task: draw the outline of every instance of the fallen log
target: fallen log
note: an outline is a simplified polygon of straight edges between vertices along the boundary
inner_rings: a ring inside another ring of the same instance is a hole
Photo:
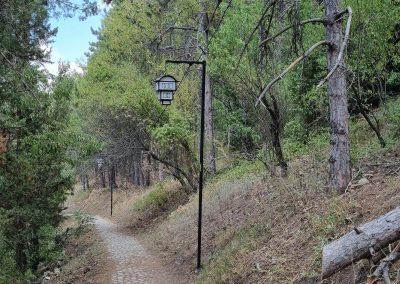
[[[338,239],[323,247],[322,266],[322,278],[324,279],[328,277],[360,259],[372,257],[375,253],[386,247],[390,244],[400,239],[400,206],[383,216],[369,222],[359,227],[355,228],[350,232]]]

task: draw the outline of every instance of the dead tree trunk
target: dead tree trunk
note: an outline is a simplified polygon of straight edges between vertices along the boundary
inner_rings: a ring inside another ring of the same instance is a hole
[[[358,260],[372,257],[377,252],[392,243],[400,239],[400,207],[397,208],[383,216],[356,228],[342,237],[325,246],[323,249],[322,264],[322,277],[326,278],[337,272]]]
[[[330,169],[330,184],[341,191],[345,190],[351,179],[350,150],[348,118],[349,120],[347,91],[346,86],[346,77],[344,67],[344,57],[339,56],[341,46],[343,43],[342,20],[336,16],[341,12],[341,0],[325,0],[326,18],[328,19],[326,28],[327,30],[327,39],[329,43],[327,55],[328,63],[328,72],[336,68],[333,73],[328,79],[328,92],[330,111],[331,143],[331,155],[329,159]],[[337,60],[340,60],[338,66],[336,66]]]
[[[215,150],[214,139],[213,111],[213,99],[212,80],[207,71],[205,79],[205,163],[205,167],[207,172],[213,176],[216,172]],[[204,42],[204,46],[202,46],[203,60],[207,61],[208,57],[209,31],[209,23],[207,14],[206,9],[206,5],[204,0],[200,0],[201,12],[200,26],[200,30],[203,35]]]

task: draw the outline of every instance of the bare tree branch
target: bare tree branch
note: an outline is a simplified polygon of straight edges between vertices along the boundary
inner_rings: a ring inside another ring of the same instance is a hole
[[[337,60],[335,64],[330,71],[326,77],[322,80],[320,82],[317,86],[317,88],[319,88],[331,77],[342,61],[347,44],[349,37],[351,24],[352,18],[352,11],[351,7],[346,7],[348,8],[344,11],[347,11],[348,15],[348,20],[347,22],[345,34],[341,47]],[[340,16],[342,15],[346,12],[342,12],[335,16]]]
[[[228,10],[232,5],[233,0],[230,0],[227,5],[227,6],[223,12],[221,17],[216,26],[215,30],[210,36],[210,42],[211,40],[219,30],[220,27],[226,15]]]
[[[269,5],[265,7],[264,11],[257,24],[251,33],[244,46],[240,54],[239,59],[236,65],[235,69],[234,74],[236,74],[243,56],[255,33],[261,24],[262,24],[267,13],[271,7],[274,7],[277,1],[275,0],[276,1],[272,1]]]
[[[290,25],[284,28],[276,34],[264,40],[259,43],[259,47],[261,47],[282,34],[288,30],[294,28],[295,25]],[[316,18],[303,21],[302,21],[298,24],[302,26],[309,23],[321,23],[325,24],[326,23],[326,19],[320,18]]]
[[[199,31],[195,28],[191,27],[186,27],[170,26],[171,27],[167,28],[165,32],[167,32],[171,30],[178,30],[193,31]]]
[[[260,95],[257,100],[255,106],[257,106],[261,101],[261,100],[265,95],[272,87],[273,85],[279,81],[291,70],[299,63],[310,55],[313,50],[318,47],[322,45],[329,45],[330,43],[329,41],[325,40],[318,42],[312,46],[305,52],[288,66],[281,74],[274,79],[265,87]]]
[[[374,271],[373,276],[376,279],[383,278],[385,284],[391,284],[391,281],[389,277],[389,270],[393,263],[394,263],[400,259],[400,242],[399,242],[394,249],[388,256],[381,260],[380,264],[376,270]]]

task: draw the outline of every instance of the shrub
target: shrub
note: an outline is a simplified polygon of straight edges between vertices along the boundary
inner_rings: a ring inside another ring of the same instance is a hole
[[[388,106],[388,111],[387,116],[388,120],[391,130],[392,136],[395,138],[400,138],[400,99],[397,100]]]
[[[158,184],[157,184],[153,190],[147,192],[138,198],[138,200],[134,203],[133,208],[134,210],[139,211],[143,211],[148,208],[151,207],[163,208],[164,206],[172,196],[173,195],[175,191],[170,189],[165,188],[162,183]]]
[[[75,221],[77,222],[77,226],[73,228],[73,233],[75,236],[79,236],[83,234],[88,225],[93,222],[93,217],[89,216],[91,215],[81,214],[83,213],[79,211],[75,211],[73,216],[74,216]]]

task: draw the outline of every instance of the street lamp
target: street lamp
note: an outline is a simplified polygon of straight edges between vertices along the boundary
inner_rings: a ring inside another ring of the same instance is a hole
[[[154,81],[155,83],[155,89],[157,93],[157,97],[161,104],[164,105],[170,105],[173,99],[174,92],[176,91],[178,82],[173,76],[169,75],[165,75],[158,78]]]
[[[199,183],[198,225],[198,233],[197,256],[197,270],[201,270],[201,246],[202,224],[202,201],[203,187],[204,165],[204,128],[205,98],[205,85],[206,65],[206,61],[195,61],[173,60],[167,60],[166,63],[177,64],[200,65],[202,66],[202,73],[201,96],[201,107],[200,130],[199,160],[200,164]],[[177,90],[177,85],[178,81],[174,77],[169,75],[164,76],[160,77],[155,80],[155,89],[157,93],[158,99],[162,105],[170,105],[173,99],[174,92]]]

